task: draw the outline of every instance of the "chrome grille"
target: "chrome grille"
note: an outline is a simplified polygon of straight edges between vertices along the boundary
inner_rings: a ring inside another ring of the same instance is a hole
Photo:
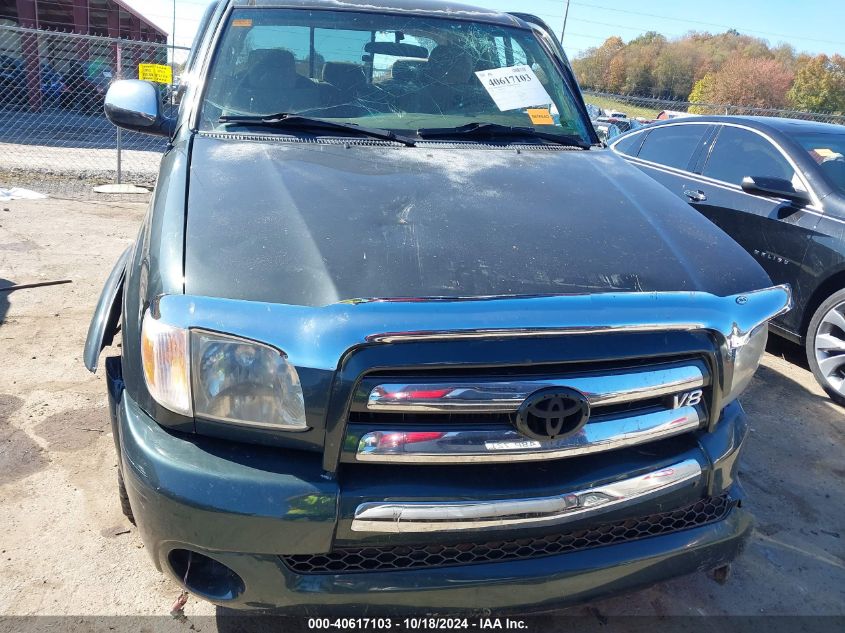
[[[613,404],[623,404],[665,396],[683,391],[702,387],[710,381],[705,363],[693,361],[688,363],[641,366],[619,370],[614,373],[589,373],[529,379],[435,381],[418,383],[408,382],[383,382],[371,388],[365,407],[370,411],[409,413],[435,413],[515,412],[528,395],[544,387],[566,386],[584,393],[594,409]]]
[[[520,374],[516,372],[474,376],[465,372],[451,376],[436,373],[422,376],[382,376],[365,378],[356,393],[348,418],[349,423],[366,430],[352,440],[357,442],[356,461],[395,463],[440,463],[524,461],[558,458],[594,453],[645,443],[698,429],[707,424],[711,381],[709,366],[700,356],[687,359],[567,371],[563,368],[543,374]],[[575,434],[555,440],[539,441],[522,436],[513,426],[513,417],[524,399],[534,392],[549,387],[568,387],[584,394],[590,403],[591,413],[588,423]]]
[[[627,542],[697,527],[724,519],[737,503],[734,499],[725,495],[703,499],[686,507],[672,511],[595,526],[585,529],[553,533],[545,536],[502,541],[487,541],[453,544],[424,544],[340,549],[324,554],[281,556],[282,560],[292,571],[302,574],[321,574],[390,571],[451,566],[537,558]]]

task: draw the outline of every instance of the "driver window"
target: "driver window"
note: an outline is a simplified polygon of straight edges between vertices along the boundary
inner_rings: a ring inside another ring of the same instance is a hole
[[[712,152],[702,173],[705,176],[740,186],[744,176],[762,176],[779,178],[794,182],[796,177],[795,171],[774,145],[762,136],[748,130],[731,126],[723,126],[715,142]]]

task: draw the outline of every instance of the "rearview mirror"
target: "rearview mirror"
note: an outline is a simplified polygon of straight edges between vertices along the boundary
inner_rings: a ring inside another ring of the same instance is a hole
[[[428,58],[428,50],[421,46],[397,42],[368,42],[364,47],[364,52],[372,54],[378,54],[397,57],[403,57],[424,59]]]
[[[808,192],[795,189],[792,183],[788,180],[780,178],[759,176],[747,176],[742,179],[741,187],[745,192],[753,194],[759,194],[787,199],[794,202],[803,203],[810,202],[810,196]]]
[[[108,120],[117,126],[129,130],[154,135],[171,137],[175,129],[175,120],[163,116],[158,90],[152,83],[138,80],[121,80],[113,83],[106,94],[104,110]]]

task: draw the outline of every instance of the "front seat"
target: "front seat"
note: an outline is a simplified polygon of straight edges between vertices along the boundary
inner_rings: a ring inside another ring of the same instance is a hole
[[[424,87],[419,96],[418,107],[420,112],[439,113],[458,113],[477,104],[477,86],[472,84],[474,64],[472,58],[464,48],[453,45],[439,45],[431,51],[428,61],[423,67],[421,83]]]
[[[322,76],[323,81],[335,88],[334,104],[350,104],[367,89],[367,80],[363,66],[349,62],[326,62],[323,67]]]
[[[320,106],[319,91],[316,83],[296,72],[294,53],[284,49],[258,49],[251,52],[248,60],[246,74],[239,83],[231,101],[233,108],[255,114],[268,114],[301,110]]]

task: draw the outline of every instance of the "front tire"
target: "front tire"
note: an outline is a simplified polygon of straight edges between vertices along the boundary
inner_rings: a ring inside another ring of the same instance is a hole
[[[833,294],[818,307],[809,324],[806,339],[806,351],[809,365],[816,379],[832,400],[845,407],[845,288]]]

